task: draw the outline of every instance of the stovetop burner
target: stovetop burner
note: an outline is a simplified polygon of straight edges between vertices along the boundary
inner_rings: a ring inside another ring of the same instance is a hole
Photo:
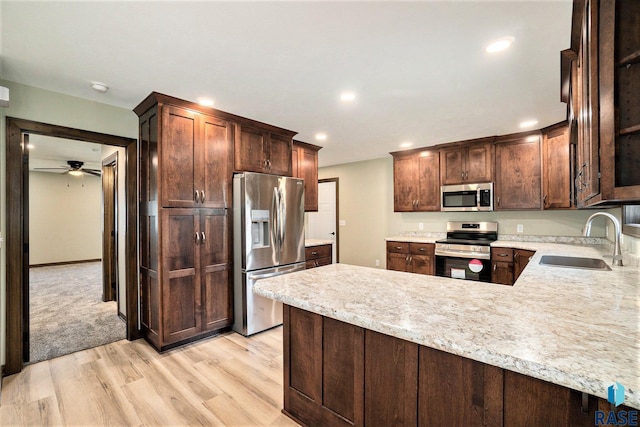
[[[495,222],[471,222],[451,221],[447,223],[447,239],[438,240],[436,243],[445,244],[465,245],[484,246],[489,246],[493,241],[497,240],[497,228],[498,224]]]

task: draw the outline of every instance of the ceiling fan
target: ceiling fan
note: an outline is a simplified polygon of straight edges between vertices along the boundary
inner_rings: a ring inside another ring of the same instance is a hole
[[[61,166],[57,168],[34,168],[34,170],[56,170],[65,169],[68,174],[75,176],[80,176],[84,173],[95,176],[101,176],[101,171],[96,169],[83,168],[84,162],[75,160],[68,160],[67,162],[68,166]]]

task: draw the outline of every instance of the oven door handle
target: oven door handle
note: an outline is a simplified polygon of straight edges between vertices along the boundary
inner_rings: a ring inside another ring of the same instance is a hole
[[[480,259],[486,260],[490,260],[490,254],[486,253],[479,253],[451,251],[439,250],[435,250],[435,256],[453,257],[457,258]]]

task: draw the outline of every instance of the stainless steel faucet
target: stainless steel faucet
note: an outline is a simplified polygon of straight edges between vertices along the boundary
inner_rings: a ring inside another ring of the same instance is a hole
[[[609,213],[605,212],[596,212],[589,217],[586,222],[585,226],[583,230],[583,236],[589,236],[591,230],[591,226],[592,222],[595,218],[599,216],[603,216],[609,218],[614,225],[615,231],[613,262],[612,264],[618,266],[623,266],[620,243],[621,237],[621,228],[620,223],[617,218],[613,215]]]

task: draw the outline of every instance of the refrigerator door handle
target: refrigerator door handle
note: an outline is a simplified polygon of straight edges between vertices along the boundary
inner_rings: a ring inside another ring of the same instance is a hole
[[[279,214],[279,208],[280,206],[279,195],[277,187],[273,187],[273,193],[272,208],[273,216],[272,225],[273,223],[272,235],[274,242],[275,249],[278,254],[278,263],[279,261],[280,245]]]
[[[280,246],[281,244],[280,250],[282,250],[282,246],[283,246],[285,241],[286,221],[286,207],[282,201],[283,201],[283,199],[282,190],[279,190],[280,210],[279,218],[280,224]]]

